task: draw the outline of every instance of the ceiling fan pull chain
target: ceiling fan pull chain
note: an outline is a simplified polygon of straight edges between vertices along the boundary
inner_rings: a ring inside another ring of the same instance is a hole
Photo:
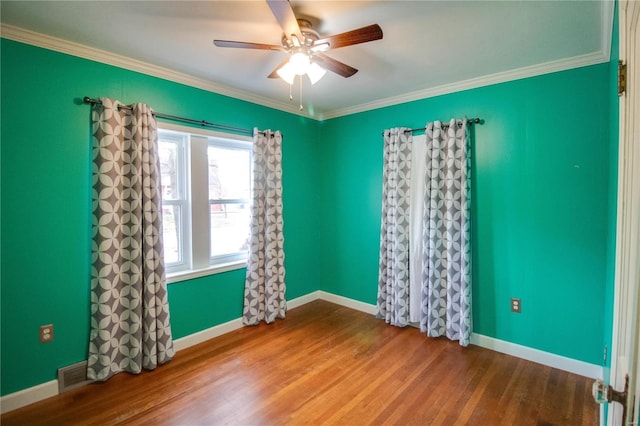
[[[299,91],[300,101],[299,110],[301,111],[304,109],[302,103],[302,88],[303,84],[302,80],[303,80],[302,76],[299,76],[300,86],[300,93]]]

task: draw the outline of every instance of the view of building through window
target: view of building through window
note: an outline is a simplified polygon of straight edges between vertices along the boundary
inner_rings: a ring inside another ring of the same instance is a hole
[[[212,257],[231,253],[244,252],[248,250],[250,211],[251,180],[247,178],[251,176],[251,152],[245,149],[233,149],[218,147],[210,145],[208,149],[210,217],[210,253]]]
[[[159,129],[159,149],[163,205],[162,210],[165,263],[169,270],[187,270],[246,259],[249,239],[251,203],[251,142],[242,141],[199,134]],[[208,211],[202,211],[198,206],[208,205]],[[204,246],[208,246],[208,253],[201,253]],[[208,265],[202,265],[202,259],[208,259]],[[194,200],[209,201],[205,205]]]

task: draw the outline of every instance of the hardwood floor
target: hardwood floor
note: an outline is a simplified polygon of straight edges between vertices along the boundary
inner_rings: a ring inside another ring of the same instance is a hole
[[[316,301],[287,312],[287,319],[268,326],[247,327],[178,352],[173,360],[153,371],[135,375],[122,373],[103,383],[89,385],[2,415],[0,421],[3,426],[18,425],[61,424],[258,425],[336,424],[343,425],[388,424],[411,425],[598,425],[598,407],[590,396],[591,380],[586,378],[474,346],[463,348],[449,340],[427,338],[416,329],[391,327],[369,315],[323,301]]]

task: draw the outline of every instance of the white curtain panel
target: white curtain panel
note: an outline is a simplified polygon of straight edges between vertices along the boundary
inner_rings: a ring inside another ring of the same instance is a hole
[[[409,298],[410,310],[409,314],[411,323],[416,324],[420,323],[422,308],[422,284],[423,258],[422,254],[423,240],[423,219],[425,184],[424,180],[426,169],[426,135],[420,135],[413,138],[412,149],[411,190],[410,227],[409,231],[410,237],[410,279]]]
[[[156,121],[149,106],[137,103],[127,110],[119,101],[102,97],[92,110],[93,171],[92,220],[91,317],[87,377],[96,380],[104,380],[121,371],[139,373],[142,368],[153,369],[159,364],[169,361],[174,355],[163,256],[161,212],[161,190]]]
[[[279,318],[285,318],[286,309],[283,220],[282,185],[282,134],[278,131],[259,131],[254,128],[253,149],[253,195],[251,225],[250,246],[245,285],[243,319],[244,325],[255,325],[262,321],[270,323]]]
[[[378,287],[377,307],[378,311],[377,316],[384,319],[388,323],[395,326],[406,326],[409,322],[409,248],[411,167],[412,135],[410,129],[402,128],[384,130],[383,186]]]
[[[426,130],[426,157],[423,223],[422,274],[422,311],[420,325],[421,331],[432,337],[445,336],[452,340],[458,340],[462,346],[468,345],[471,331],[471,262],[470,227],[470,182],[469,177],[470,157],[466,118],[462,120],[452,119],[447,127],[438,121],[428,124]]]

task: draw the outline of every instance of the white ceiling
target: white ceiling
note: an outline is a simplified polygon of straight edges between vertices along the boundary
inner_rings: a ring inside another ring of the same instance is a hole
[[[291,0],[296,17],[312,18],[319,35],[333,35],[375,23],[382,27],[384,39],[329,51],[329,55],[360,70],[349,79],[330,73],[312,87],[306,79],[303,91],[304,115],[322,119],[467,88],[606,61],[609,56],[613,3],[609,1],[317,1]],[[289,102],[289,87],[283,80],[266,78],[285,56],[283,52],[214,47],[212,39],[220,39],[279,44],[282,31],[265,1],[11,1],[1,0],[2,36],[149,73],[299,114],[297,98],[298,84],[294,85],[294,102]]]

